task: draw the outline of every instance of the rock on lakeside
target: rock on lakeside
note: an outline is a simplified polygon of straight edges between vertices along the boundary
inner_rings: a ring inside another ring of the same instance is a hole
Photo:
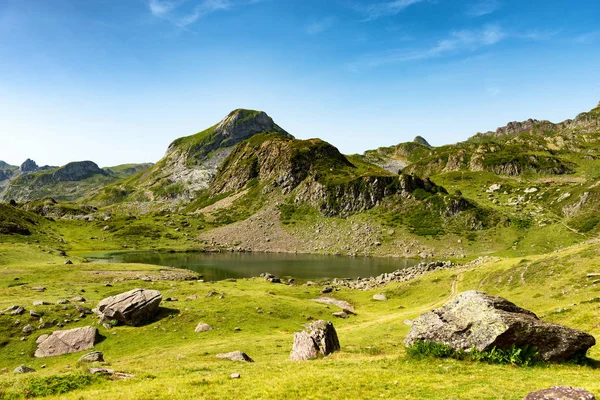
[[[461,293],[440,308],[423,314],[413,321],[411,330],[405,341],[406,346],[410,346],[419,341],[442,343],[456,350],[468,350],[474,348],[480,351],[486,351],[492,348],[507,349],[513,346],[535,346],[540,360],[547,362],[558,362],[567,360],[575,356],[584,355],[596,342],[594,337],[584,332],[559,325],[542,321],[532,312],[519,307],[506,299],[473,290]]]
[[[414,266],[404,269],[400,269],[390,273],[385,273],[376,277],[364,278],[358,278],[354,280],[334,279],[332,283],[335,285],[347,287],[353,289],[364,290],[368,290],[386,285],[395,282],[403,282],[415,279],[434,271],[452,268],[456,266],[456,264],[450,261],[437,261],[435,262],[422,262]]]

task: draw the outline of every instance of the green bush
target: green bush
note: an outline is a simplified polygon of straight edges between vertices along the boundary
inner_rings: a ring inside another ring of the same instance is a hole
[[[30,379],[25,382],[24,393],[26,398],[41,397],[62,394],[91,385],[98,378],[91,375],[83,374],[69,374],[71,375],[54,376]]]
[[[538,353],[536,348],[528,345],[520,346],[513,345],[508,349],[501,349],[494,347],[486,351],[479,351],[473,348],[469,351],[457,351],[441,343],[422,341],[417,341],[407,349],[407,353],[410,358],[416,359],[420,359],[432,357],[439,358],[449,358],[461,360],[484,362],[492,364],[509,364],[527,366],[531,366],[537,363]]]

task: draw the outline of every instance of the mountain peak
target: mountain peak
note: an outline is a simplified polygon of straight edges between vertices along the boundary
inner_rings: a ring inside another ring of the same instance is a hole
[[[32,160],[28,158],[26,161],[21,164],[20,169],[21,173],[31,172],[35,171],[39,168],[35,161]]]
[[[260,111],[243,109],[236,109],[228,114],[224,119],[215,126],[214,133],[233,140],[242,140],[258,133],[269,132],[275,132],[290,135],[274,123],[273,119],[264,112]]]
[[[417,143],[423,145],[427,147],[432,147],[428,142],[426,139],[421,136],[416,136],[413,141],[415,143]]]

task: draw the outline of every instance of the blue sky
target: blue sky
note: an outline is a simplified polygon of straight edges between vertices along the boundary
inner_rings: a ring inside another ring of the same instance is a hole
[[[348,154],[397,143],[422,135],[435,145],[462,141],[477,132],[491,130],[513,120],[532,118],[560,121],[595,107],[600,99],[600,2],[593,0],[262,0],[0,0],[0,159],[18,165],[28,156],[41,164],[61,165],[74,160],[94,160],[103,167],[126,162],[158,161],[172,140],[201,130],[217,122],[231,110],[239,107],[265,110],[279,124],[298,138],[321,137]]]

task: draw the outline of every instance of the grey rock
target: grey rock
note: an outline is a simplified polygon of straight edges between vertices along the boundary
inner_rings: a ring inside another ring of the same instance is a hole
[[[321,298],[313,299],[312,301],[323,304],[331,304],[335,305],[339,307],[343,310],[348,310],[353,311],[354,309],[353,305],[346,301],[341,300],[330,297],[319,297]]]
[[[530,393],[523,400],[595,400],[595,396],[587,390],[579,388],[575,388],[567,386],[555,386],[550,388]]]
[[[13,370],[13,374],[14,373],[22,374],[35,372],[35,369],[28,367],[24,365],[21,365]]]
[[[71,301],[76,302],[86,302],[86,299],[81,296],[76,296],[72,298]]]
[[[69,304],[70,302],[69,300],[63,299],[59,299],[61,300],[57,300],[56,304],[59,305]]]
[[[195,332],[198,333],[211,331],[213,328],[209,325],[205,323],[201,322],[200,322],[195,329]]]
[[[216,354],[216,357],[222,359],[228,359],[232,361],[254,362],[246,353],[239,351],[232,351],[234,352]]]
[[[233,379],[240,379],[241,377],[242,376],[238,373],[234,373],[230,375],[230,378]]]
[[[63,330],[55,331],[49,335],[44,335],[38,339],[38,347],[34,354],[36,358],[41,358],[77,352],[92,349],[98,337],[98,330],[94,327],[89,326],[87,327],[77,328],[69,330]]]
[[[90,353],[86,354],[79,358],[78,363],[87,363],[100,362],[104,362],[104,357],[102,352],[95,351]]]
[[[70,260],[67,260],[63,263],[66,265],[71,265],[74,263]]]
[[[386,295],[382,293],[378,294],[376,294],[373,296],[373,300],[380,301],[386,301],[387,299]]]
[[[328,321],[318,320],[306,326],[305,331],[295,333],[293,347],[289,358],[294,361],[299,361],[312,359],[316,358],[319,354],[326,356],[340,349],[340,346],[336,331],[332,323]]]
[[[40,319],[41,317],[41,315],[37,312],[33,310],[29,310],[31,311],[29,313],[32,318]]]
[[[333,292],[333,288],[329,286],[326,287],[325,287],[321,290],[321,294],[325,294]]]
[[[594,337],[584,332],[559,325],[540,321],[534,313],[519,307],[503,298],[475,291],[468,291],[460,294],[440,308],[426,313],[414,320],[412,327],[405,341],[405,345],[409,346],[420,340],[445,344],[456,350],[467,350],[474,348],[482,352],[494,348],[507,349],[513,346],[535,346],[542,361],[551,362],[568,360],[574,356],[586,354],[587,350],[595,344]]]
[[[123,324],[133,326],[139,326],[151,320],[155,315],[162,300],[162,296],[160,292],[156,290],[140,289],[136,289],[114,296],[103,299],[98,305],[97,310],[99,316],[106,320],[115,320]]]
[[[15,305],[13,305],[4,310],[3,313],[9,312],[11,316],[21,315],[25,312],[25,308],[21,306]]]
[[[37,300],[38,301],[33,301],[33,306],[42,306],[49,305],[51,304],[45,301]]]
[[[348,314],[343,311],[338,311],[340,312],[336,312],[332,313],[332,315],[338,318],[345,319],[349,318]]]
[[[34,327],[28,324],[24,328],[23,326],[22,332],[25,334],[30,334],[35,330]]]

